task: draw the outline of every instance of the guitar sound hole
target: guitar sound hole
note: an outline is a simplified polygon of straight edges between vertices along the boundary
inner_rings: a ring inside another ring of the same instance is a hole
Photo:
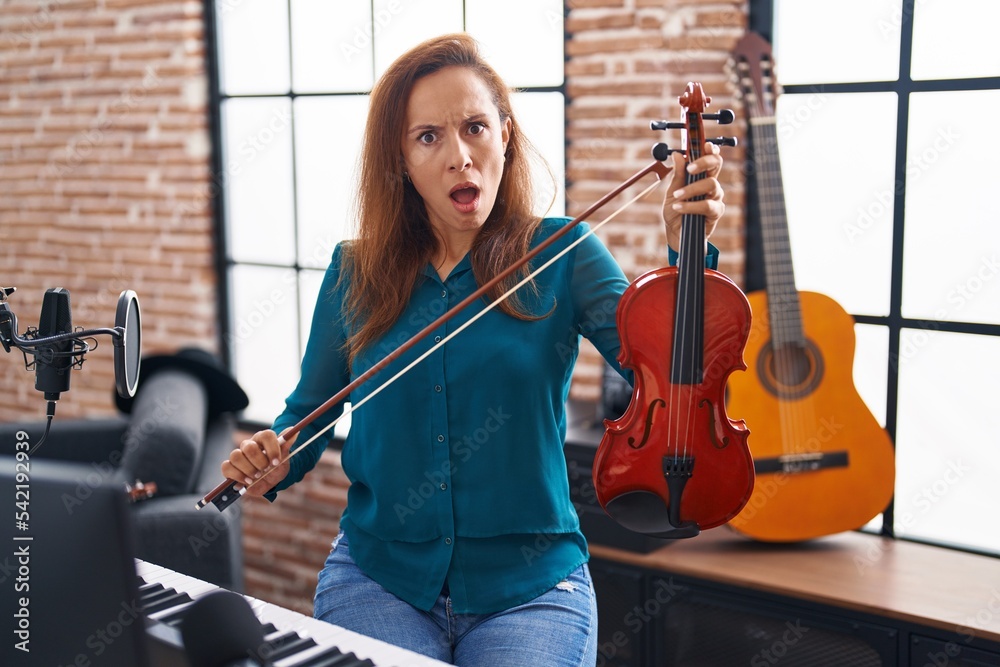
[[[763,385],[770,393],[784,399],[800,398],[813,392],[822,380],[824,369],[823,360],[819,350],[812,341],[806,340],[803,345],[789,344],[775,347],[771,341],[762,349],[758,358],[757,371]]]
[[[808,379],[812,365],[808,356],[803,348],[795,345],[785,345],[778,348],[771,348],[770,373],[782,386],[798,386]]]

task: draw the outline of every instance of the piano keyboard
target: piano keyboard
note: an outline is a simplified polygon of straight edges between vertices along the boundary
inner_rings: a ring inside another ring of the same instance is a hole
[[[381,641],[248,596],[243,595],[264,627],[267,656],[274,667],[432,667],[448,664]],[[179,625],[187,609],[200,597],[221,589],[214,585],[154,564],[136,559],[136,569],[139,580],[140,605],[147,622],[147,635],[151,640],[150,651],[154,667],[186,667]]]

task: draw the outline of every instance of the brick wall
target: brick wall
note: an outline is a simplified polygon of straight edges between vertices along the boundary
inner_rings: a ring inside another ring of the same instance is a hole
[[[0,284],[21,287],[12,304],[24,323],[35,323],[44,288],[61,285],[73,292],[74,324],[85,327],[110,326],[119,290],[133,288],[141,297],[146,351],[194,343],[213,348],[216,321],[210,204],[213,191],[209,162],[201,3],[160,0],[51,1],[12,0],[0,6],[0,200]],[[567,25],[568,211],[574,215],[649,162],[650,146],[661,139],[676,146],[679,136],[649,131],[650,119],[675,119],[680,112],[676,100],[688,80],[701,81],[715,109],[733,105],[723,69],[728,53],[746,24],[746,3],[687,0],[570,0]],[[245,501],[246,593],[309,614],[316,575],[324,560],[346,498],[346,484],[336,452],[328,452],[308,478],[283,494],[279,503]],[[667,261],[659,213],[662,188],[599,233],[632,278]],[[742,151],[725,150],[726,215],[713,239],[722,250],[722,271],[742,281],[743,213]],[[74,374],[72,398],[59,408],[59,416],[111,413],[111,343],[102,341],[103,348],[89,355],[85,371]],[[0,380],[0,420],[18,420],[44,412],[41,400],[14,355],[5,355]],[[574,380],[574,397],[596,399],[599,394],[600,359],[592,349],[585,348]],[[744,136],[741,126],[725,131],[707,126],[707,134]]]
[[[689,81],[699,81],[712,101],[709,111],[735,106],[724,68],[729,51],[746,28],[747,16],[744,2],[712,2],[693,0],[569,0],[566,81],[568,104],[567,212],[574,216],[650,162],[651,145],[663,140],[672,147],[680,147],[679,131],[653,132],[648,125],[651,120],[679,120],[680,108],[677,99]],[[660,187],[598,232],[631,279],[650,269],[666,266],[666,249],[661,210],[664,188]],[[712,238],[721,249],[720,269],[739,283],[743,278],[744,198],[741,148],[724,148],[726,162],[721,179],[726,192],[727,212]],[[598,400],[603,361],[593,347],[585,344],[574,378],[573,394],[576,398]],[[706,136],[743,136],[743,129],[735,123],[727,127],[706,121]],[[643,189],[638,185],[625,194],[635,196]]]
[[[0,212],[0,285],[19,287],[9,304],[20,320],[20,331],[37,324],[42,296],[47,288],[61,286],[70,291],[74,326],[88,328],[113,326],[118,295],[125,288],[138,292],[143,319],[143,347],[146,352],[189,344],[215,347],[215,282],[212,227],[209,199],[209,145],[202,3],[160,0],[10,0],[0,5]],[[103,335],[81,371],[72,373],[72,392],[61,399],[56,418],[113,414],[111,390],[114,382],[111,339]],[[17,351],[0,356],[0,421],[44,417],[44,404]]]

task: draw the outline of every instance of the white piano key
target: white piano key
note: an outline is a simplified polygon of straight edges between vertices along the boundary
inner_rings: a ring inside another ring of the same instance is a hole
[[[244,594],[244,597],[261,623],[272,623],[278,630],[265,638],[272,638],[284,633],[293,632],[301,637],[311,638],[317,645],[274,662],[275,667],[293,667],[334,647],[345,653],[353,653],[360,659],[369,659],[379,667],[439,667],[448,664],[279,606]],[[194,601],[216,590],[224,590],[217,586],[158,565],[136,559],[136,573],[147,583],[156,583],[189,595]],[[182,605],[178,605],[147,616],[155,621],[179,610]],[[184,603],[189,606],[194,602]]]

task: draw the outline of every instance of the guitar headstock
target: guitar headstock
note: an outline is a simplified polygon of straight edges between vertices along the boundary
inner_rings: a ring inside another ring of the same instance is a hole
[[[781,92],[776,76],[771,46],[760,34],[748,31],[739,41],[734,48],[729,65],[738,96],[742,98],[751,118],[771,117],[775,115],[776,98]]]

